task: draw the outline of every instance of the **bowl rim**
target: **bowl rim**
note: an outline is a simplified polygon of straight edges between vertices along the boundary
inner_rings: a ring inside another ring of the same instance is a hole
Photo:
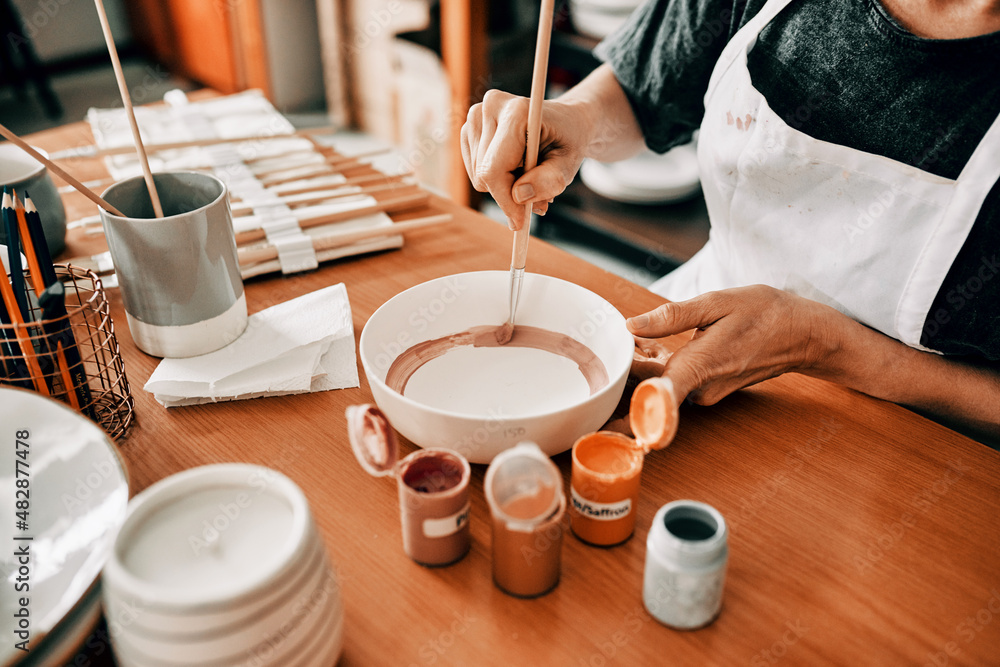
[[[406,294],[423,286],[459,276],[493,274],[509,275],[509,271],[492,270],[465,272],[440,276],[414,285],[398,293],[386,301],[373,312],[363,326],[358,345],[358,354],[370,386],[376,386],[409,407],[419,409],[434,415],[451,419],[459,419],[477,422],[490,417],[489,415],[475,415],[432,407],[401,394],[390,388],[383,379],[374,373],[364,352],[366,338],[369,334],[369,323],[392,302]],[[527,420],[553,417],[577,410],[582,406],[601,400],[609,392],[614,391],[617,385],[627,380],[633,354],[631,350],[625,358],[625,367],[623,372],[613,373],[608,369],[609,380],[605,386],[578,403],[554,410],[519,413],[508,418]],[[578,284],[558,277],[528,271],[524,277],[532,276],[532,280],[540,279],[564,284],[584,291],[607,304],[617,317],[621,319],[622,330],[628,333],[625,323],[625,318],[616,307],[600,295]],[[634,351],[634,340],[629,333],[628,338],[632,343]]]

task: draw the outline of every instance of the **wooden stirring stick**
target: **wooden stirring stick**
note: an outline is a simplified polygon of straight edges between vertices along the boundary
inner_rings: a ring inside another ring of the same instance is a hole
[[[25,142],[0,123],[0,134],[19,147],[36,160],[46,166],[49,171],[63,179],[74,188],[99,206],[112,213],[121,217],[125,217],[123,213],[111,205],[94,192]]]
[[[102,0],[95,0],[95,5],[97,9],[105,40],[108,48],[119,89],[132,132],[136,150],[143,172],[156,217],[160,219],[164,216],[160,200],[153,179],[138,127],[129,93]]]
[[[525,174],[537,165],[539,149],[542,103],[544,99],[548,61],[548,56],[554,10],[554,0],[542,0],[541,5],[527,121],[527,135],[524,165]],[[525,220],[523,226],[514,235],[510,273],[509,316],[507,322],[497,330],[497,341],[501,344],[506,344],[513,334],[516,311],[526,264],[532,209],[532,204],[525,204]]]

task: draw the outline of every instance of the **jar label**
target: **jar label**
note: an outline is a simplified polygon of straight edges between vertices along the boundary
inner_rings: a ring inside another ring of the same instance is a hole
[[[602,503],[583,498],[576,489],[571,487],[571,499],[573,508],[580,514],[588,518],[600,521],[612,521],[626,516],[631,512],[632,506],[631,498],[612,503]]]
[[[423,520],[423,535],[429,538],[437,538],[449,536],[459,531],[468,523],[470,514],[471,505],[468,501],[465,506],[458,512],[450,516],[441,518],[427,519]]]

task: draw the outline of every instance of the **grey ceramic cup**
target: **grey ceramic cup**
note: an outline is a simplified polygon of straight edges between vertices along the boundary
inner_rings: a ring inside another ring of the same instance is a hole
[[[22,201],[27,190],[39,213],[50,254],[54,257],[65,249],[66,221],[66,214],[61,198],[46,168],[16,145],[6,142],[0,145],[0,192],[4,187],[13,188]],[[0,244],[6,245],[6,232],[0,224]]]
[[[201,355],[221,348],[238,338],[247,326],[247,309],[240,272],[226,186],[215,176],[194,172],[155,173],[154,181],[164,213],[164,218],[156,218],[144,179],[140,175],[113,185],[102,194],[106,201],[130,217],[119,217],[101,209],[101,216],[109,248],[117,274],[130,331],[137,346],[150,355],[162,357],[187,357]]]

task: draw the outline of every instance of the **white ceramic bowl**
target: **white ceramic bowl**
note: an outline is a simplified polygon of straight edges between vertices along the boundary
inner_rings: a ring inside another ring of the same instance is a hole
[[[340,641],[330,643],[314,635],[339,632],[343,610],[337,576],[330,564],[304,495],[293,481],[276,471],[256,465],[229,463],[197,467],[160,480],[134,498],[103,575],[105,612],[118,660],[125,667],[170,667],[243,663],[251,658],[260,667],[297,665],[328,644],[339,654]],[[336,659],[333,653],[322,653],[330,664]]]
[[[548,276],[525,274],[515,323],[563,333],[588,346],[604,364],[610,382],[591,395],[579,368],[565,358],[552,353],[520,347],[459,347],[420,368],[410,379],[403,396],[386,385],[386,374],[395,359],[410,346],[486,325],[501,325],[508,317],[509,271],[483,271],[442,277],[410,288],[384,303],[368,320],[360,336],[359,354],[376,403],[397,431],[420,447],[441,447],[460,452],[472,463],[489,463],[497,453],[524,440],[535,441],[548,456],[567,450],[580,435],[599,429],[612,414],[624,389],[635,345],[621,314],[603,298],[575,284]]]

